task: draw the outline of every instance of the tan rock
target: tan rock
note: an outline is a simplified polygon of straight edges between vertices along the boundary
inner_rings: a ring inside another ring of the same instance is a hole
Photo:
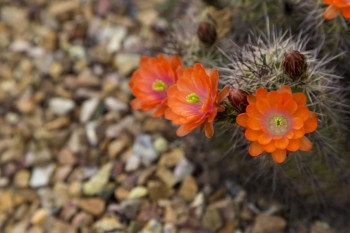
[[[17,102],[17,106],[19,110],[19,111],[25,114],[31,113],[33,111],[34,107],[34,102],[32,100],[26,99],[22,99]]]
[[[43,229],[41,227],[37,226],[31,226],[33,227],[29,228],[28,233],[44,233]]]
[[[74,181],[69,185],[68,192],[71,197],[80,197],[82,193],[82,183],[78,181]]]
[[[335,233],[326,222],[317,221],[312,224],[310,232],[313,233]]]
[[[204,228],[211,230],[214,232],[218,230],[223,224],[223,222],[219,213],[218,210],[217,210],[213,208],[208,208],[205,213],[202,219],[202,224]]]
[[[278,233],[283,231],[287,224],[286,220],[278,216],[272,216],[260,214],[256,217],[255,222],[252,231],[252,233]]]
[[[127,199],[129,196],[130,191],[122,187],[117,187],[115,190],[114,194],[117,200],[118,199],[120,201]]]
[[[0,194],[0,212],[4,212],[11,213],[13,211],[14,205],[14,200],[13,193],[10,191],[5,191],[1,193]]]
[[[55,130],[60,129],[69,125],[70,123],[70,118],[65,116],[64,117],[60,117],[56,119],[45,124],[45,129],[48,130]]]
[[[115,231],[119,231],[123,229],[124,227],[116,217],[105,217],[98,221],[94,224],[94,229],[98,232],[104,232]]]
[[[73,0],[69,0],[71,1],[56,1],[51,4],[49,8],[49,14],[56,16],[69,12],[71,12],[78,9],[79,7],[79,1]]]
[[[85,211],[95,216],[99,216],[102,215],[105,209],[105,202],[103,199],[97,198],[88,198],[84,199],[81,199],[79,202],[79,207]]]
[[[179,181],[177,177],[168,169],[164,167],[160,167],[159,169],[158,167],[156,174],[167,186],[172,187]]]
[[[93,222],[94,221],[93,216],[85,212],[82,211],[75,215],[72,221],[72,225],[78,228],[81,228],[86,226],[90,226]]]
[[[191,176],[190,175],[186,176],[182,183],[181,188],[180,186],[179,194],[184,200],[188,201],[192,201],[194,198],[198,190],[198,186],[195,179]]]
[[[148,189],[142,186],[140,186],[133,188],[130,192],[128,198],[130,199],[134,199],[141,198],[147,195],[148,193]]]
[[[28,187],[29,183],[30,175],[31,175],[29,171],[24,169],[17,172],[15,176],[14,181],[15,186],[20,188],[24,188]]]
[[[122,151],[126,146],[127,145],[127,141],[124,139],[116,139],[109,144],[108,149],[108,154],[110,158],[116,158]]]
[[[149,195],[152,200],[157,201],[157,200],[169,197],[174,193],[174,190],[166,185],[158,181],[150,181],[146,184],[148,185]]]
[[[43,208],[36,210],[33,215],[31,219],[31,223],[34,225],[42,225],[46,218],[47,218],[48,214],[49,214],[47,209]]]
[[[61,150],[58,155],[58,160],[60,164],[65,165],[74,165],[77,161],[77,160],[74,154],[67,148],[65,148]]]
[[[176,166],[179,162],[181,158],[185,155],[185,153],[182,148],[178,148],[174,150],[161,156],[159,163],[159,165],[163,166],[172,167]]]

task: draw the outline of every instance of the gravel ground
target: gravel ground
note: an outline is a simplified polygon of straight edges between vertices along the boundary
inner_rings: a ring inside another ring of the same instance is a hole
[[[334,233],[327,223],[316,219],[310,222],[300,221],[289,222],[280,212],[285,206],[277,201],[260,198],[249,198],[250,194],[232,180],[220,178],[220,169],[215,169],[215,152],[205,153],[192,150],[196,135],[180,139],[176,137],[174,127],[164,120],[154,119],[148,114],[130,110],[129,103],[132,97],[127,84],[132,71],[137,68],[140,57],[155,48],[152,26],[166,23],[153,7],[159,0],[146,1],[100,0],[95,1],[1,0],[0,5],[0,221],[0,233],[45,233],[135,232],[150,233],[192,233],[196,232],[207,233],[213,232],[228,233],[277,233],[281,232],[312,233]]]

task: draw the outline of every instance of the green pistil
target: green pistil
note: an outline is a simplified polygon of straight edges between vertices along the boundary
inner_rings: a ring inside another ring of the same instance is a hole
[[[200,102],[200,100],[199,96],[195,93],[192,93],[186,96],[186,101],[189,103],[194,104]]]
[[[276,117],[275,119],[275,123],[276,127],[281,127],[282,125],[282,118],[280,117]]]
[[[153,83],[152,88],[153,90],[158,91],[164,91],[166,89],[166,85],[163,81],[159,80],[157,80]]]

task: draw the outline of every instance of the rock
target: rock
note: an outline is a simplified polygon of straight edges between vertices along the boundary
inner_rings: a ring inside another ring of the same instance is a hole
[[[163,233],[176,233],[177,231],[176,227],[172,224],[170,223],[166,223],[164,226]]]
[[[55,183],[53,191],[54,191],[55,199],[55,206],[56,208],[60,208],[65,205],[68,201],[69,200],[68,189],[68,185],[62,182],[59,182]]]
[[[139,212],[140,207],[141,203],[140,199],[128,199],[123,201],[122,200],[121,207],[126,217],[130,219],[136,219],[136,217]]]
[[[312,224],[311,228],[310,233],[335,233],[326,222],[316,221]]]
[[[90,119],[95,111],[99,103],[99,99],[97,98],[91,98],[83,103],[80,115],[80,121],[81,123],[85,123],[90,120]]]
[[[68,176],[71,172],[72,170],[72,166],[68,165],[64,165],[66,166],[61,166],[57,168],[54,176],[54,181],[57,182],[61,181],[65,181]]]
[[[149,221],[148,221],[146,225],[144,227],[140,232],[141,233],[162,233],[162,226],[157,220],[153,219]]]
[[[129,191],[126,189],[122,187],[117,187],[115,190],[114,194],[117,200],[121,201],[127,199],[129,197],[130,191]]]
[[[255,218],[255,222],[252,231],[252,233],[277,233],[282,232],[285,228],[287,224],[286,220],[278,216],[272,216],[260,214]]]
[[[9,48],[11,50],[14,52],[19,53],[26,52],[31,48],[31,44],[27,41],[23,40],[16,40],[12,42]]]
[[[170,170],[164,167],[161,167],[157,169],[156,175],[169,187],[173,187],[179,180]]]
[[[135,122],[135,118],[132,116],[127,116],[122,119],[116,124],[110,126],[106,131],[106,136],[112,138],[114,138],[119,137],[121,133],[125,130],[127,130],[131,132],[135,132],[132,130],[135,128],[137,128],[137,122]]]
[[[185,153],[182,148],[178,148],[174,150],[173,150],[168,153],[162,155],[159,162],[159,165],[163,166],[172,167],[176,166],[178,164],[182,157],[184,157]]]
[[[31,219],[31,223],[35,225],[42,225],[47,217],[48,217],[48,213],[49,214],[47,209],[41,208],[37,210],[36,210],[32,216]]]
[[[93,222],[94,220],[92,215],[88,214],[85,212],[79,212],[79,213],[75,215],[72,221],[72,225],[78,228],[81,228],[85,226],[90,226]]]
[[[116,217],[106,217],[101,219],[94,224],[94,228],[96,231],[97,232],[104,232],[115,231],[119,231],[123,230],[124,227]]]
[[[77,160],[74,154],[67,148],[65,148],[61,150],[58,155],[58,162],[63,165],[74,165],[77,161]]]
[[[194,208],[195,215],[198,219],[201,215],[202,216],[204,205],[204,196],[203,192],[201,192],[197,194],[194,199],[190,206],[193,208]]]
[[[55,97],[57,98],[51,98],[49,101],[49,109],[54,113],[60,116],[66,115],[67,114],[75,108],[75,103],[74,101],[70,99],[61,98]]]
[[[130,74],[132,70],[136,69],[137,68],[139,64],[140,56],[139,54],[132,54],[118,53],[115,58],[114,60],[114,64],[115,68],[117,68],[122,75],[126,76]]]
[[[126,162],[125,169],[128,172],[134,171],[138,169],[140,165],[141,161],[140,157],[136,156],[137,155],[133,155],[129,157]]]
[[[158,154],[153,147],[152,141],[150,135],[138,135],[136,138],[133,146],[134,154],[140,158],[142,162],[145,166],[148,166],[154,161],[158,158]]]
[[[55,16],[57,16],[74,11],[78,9],[79,9],[80,6],[79,1],[75,0],[70,0],[72,1],[56,1],[51,3],[49,8],[48,10],[50,15]]]
[[[55,169],[55,165],[54,164],[50,164],[44,167],[34,167],[34,168],[30,181],[30,187],[35,188],[48,185],[51,176]]]
[[[39,226],[31,226],[33,227],[29,228],[28,233],[44,233],[43,229]]]
[[[50,229],[45,229],[45,232],[56,233],[63,233],[61,232],[68,233],[77,233],[77,229],[69,224],[66,223],[60,220],[55,219],[54,222],[54,224],[50,226],[50,225],[46,227]]]
[[[34,108],[34,106],[35,106],[33,101],[29,99],[20,99],[17,103],[17,107],[20,112],[26,114],[28,114],[32,112]]]
[[[192,201],[196,194],[197,194],[198,188],[196,181],[192,176],[189,175],[185,177],[183,181],[179,191],[179,195],[186,201]]]
[[[108,46],[107,48],[110,53],[116,52],[121,49],[121,44],[123,40],[127,34],[127,30],[125,27],[121,26],[115,26],[117,27],[113,27],[111,31],[110,29],[109,41]]]
[[[13,211],[14,203],[13,193],[10,191],[3,191],[5,192],[0,192],[0,214],[1,212],[6,213],[11,213]]]
[[[83,193],[86,195],[95,195],[100,193],[107,184],[109,179],[110,174],[113,167],[113,163],[110,162],[110,163],[105,164],[100,170],[99,172],[90,178],[90,180],[83,184]]]
[[[127,140],[123,139],[116,139],[109,144],[108,149],[108,154],[110,158],[114,158],[117,157],[127,145]]]
[[[160,154],[166,152],[168,149],[168,144],[167,140],[163,137],[158,137],[158,139],[157,137],[153,143],[153,146],[158,153]]]
[[[82,193],[82,183],[78,181],[74,181],[69,185],[68,192],[71,197],[80,197]]]
[[[148,193],[148,192],[147,188],[146,188],[142,186],[140,186],[133,188],[130,192],[128,198],[131,199],[135,199],[143,197],[147,195]]]
[[[67,222],[76,214],[78,210],[78,206],[72,202],[70,201],[68,201],[63,207],[61,212],[60,215],[60,219],[61,219]]]
[[[95,216],[99,216],[102,215],[105,209],[105,201],[99,198],[87,198],[85,199],[81,199],[79,202],[79,207],[85,211]]]
[[[138,21],[144,25],[149,26],[153,24],[158,18],[158,12],[156,10],[152,9],[149,9],[138,12],[137,16]]]
[[[127,111],[128,111],[129,108],[128,105],[121,101],[113,97],[107,97],[104,101],[104,105],[105,103],[106,107],[110,112],[123,113]]]
[[[45,125],[45,129],[50,131],[51,130],[57,130],[65,127],[69,125],[70,123],[70,118],[68,117],[62,117],[58,118],[52,121],[46,123]]]
[[[214,232],[218,230],[223,224],[223,222],[219,213],[218,210],[212,208],[208,208],[205,213],[202,219],[202,223],[203,227],[210,230]]]
[[[236,226],[237,226],[237,222],[232,220],[231,221],[227,221],[224,225],[218,232],[219,233],[230,233],[235,232]]]
[[[7,177],[0,177],[0,188],[5,187],[8,185],[10,181],[9,180]]]
[[[174,170],[174,174],[179,180],[183,180],[187,175],[191,175],[193,173],[194,169],[194,168],[193,164],[184,157],[182,157],[179,162],[176,166]]]
[[[174,190],[171,188],[158,181],[149,181],[148,184],[148,190],[151,200],[155,201],[169,197],[174,193]]]
[[[17,172],[14,179],[14,184],[15,186],[20,188],[24,188],[28,187],[29,183],[30,175],[31,175],[29,171],[27,170],[21,170]]]
[[[89,122],[85,125],[85,129],[87,138],[90,145],[94,147],[97,146],[99,141],[98,138],[96,131],[96,127],[98,123],[97,121],[93,121]]]

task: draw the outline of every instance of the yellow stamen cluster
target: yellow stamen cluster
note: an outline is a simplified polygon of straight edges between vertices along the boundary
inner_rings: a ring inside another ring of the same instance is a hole
[[[186,101],[189,103],[194,104],[200,102],[200,100],[199,96],[195,93],[192,93],[186,96]]]
[[[152,88],[153,90],[158,91],[164,91],[166,89],[166,85],[163,81],[159,80],[157,80],[153,83]]]

